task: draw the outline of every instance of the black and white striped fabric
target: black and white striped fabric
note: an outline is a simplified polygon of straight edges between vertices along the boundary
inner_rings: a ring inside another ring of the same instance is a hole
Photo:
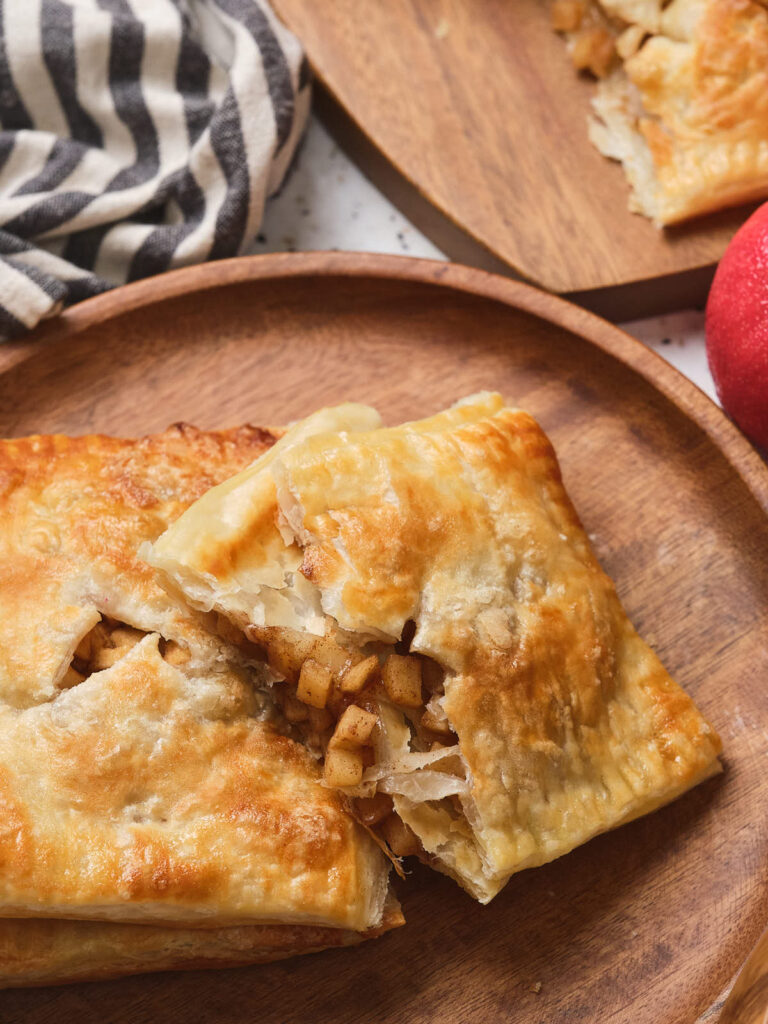
[[[266,197],[278,187],[291,160],[308,114],[310,88],[300,45],[262,0],[0,0],[0,339],[16,336],[66,305],[125,282],[179,266],[239,254],[258,231]]]

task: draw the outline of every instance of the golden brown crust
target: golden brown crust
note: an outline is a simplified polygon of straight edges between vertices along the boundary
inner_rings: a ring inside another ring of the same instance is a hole
[[[194,500],[267,450],[275,436],[255,426],[205,433],[187,425],[178,425],[159,435],[131,441],[107,437],[38,436],[0,442],[0,702],[22,708],[54,697],[77,640],[94,624],[100,611],[147,630],[160,630],[163,635],[193,649],[200,667],[220,663],[233,653],[210,631],[202,617],[165,593],[155,574],[136,553],[141,542],[154,539]]]
[[[706,212],[768,196],[768,11],[757,0],[674,0],[665,7],[657,0],[601,0],[602,6],[635,33],[635,51],[628,54],[621,71],[599,85],[595,106],[600,120],[590,129],[594,143],[607,155],[622,160],[633,188],[632,206],[661,224],[670,224]]]
[[[499,876],[549,860],[603,830],[675,796],[710,773],[720,748],[718,737],[629,624],[611,582],[600,568],[564,489],[554,451],[538,424],[525,412],[498,407],[490,413],[482,404],[477,421],[422,435],[408,427],[350,438],[342,444],[319,437],[287,453],[280,462],[284,485],[301,511],[300,529],[308,540],[303,553],[326,608],[345,629],[380,631],[397,638],[409,618],[417,624],[411,649],[429,655],[450,670],[444,706],[470,772],[475,830],[489,874]],[[367,466],[377,466],[378,476],[364,475]]]
[[[420,837],[429,856],[481,898],[488,900],[514,871],[553,859],[599,832],[658,807],[718,769],[719,738],[630,625],[610,581],[599,566],[564,488],[554,450],[538,424],[526,412],[505,407],[500,396],[486,393],[428,420],[375,431],[316,434],[281,452],[263,471],[275,481],[274,499],[261,480],[259,464],[243,481],[242,518],[231,524],[239,547],[252,522],[260,529],[267,520],[264,507],[244,501],[249,487],[264,497],[303,556],[301,572],[316,591],[331,624],[348,639],[398,641],[410,619],[416,624],[410,650],[434,659],[447,673],[442,706],[458,739],[467,781],[442,779],[459,798],[465,821],[436,800],[419,801],[414,786],[395,797],[395,807]],[[225,523],[208,501],[191,565],[173,526],[160,542],[167,567],[176,559],[178,579],[189,569],[206,576],[206,523]],[[393,760],[406,756],[410,730],[381,716]],[[211,583],[211,600],[236,591],[237,573]],[[298,600],[294,572],[282,584]],[[216,550],[226,550],[225,531],[216,529]],[[194,506],[186,516],[185,535],[197,518]]]
[[[167,923],[186,927],[285,922],[363,931],[379,923],[387,887],[385,862],[367,835],[347,814],[339,797],[319,785],[319,767],[302,747],[274,730],[266,703],[232,661],[237,652],[209,630],[209,620],[166,592],[136,552],[206,490],[244,467],[273,443],[275,436],[256,427],[206,434],[189,427],[176,427],[159,436],[132,442],[103,437],[37,437],[0,443],[0,804],[0,915]],[[101,612],[150,634],[108,668],[65,690],[63,675],[80,640]],[[178,668],[161,658],[160,637],[177,641],[192,657]]]
[[[259,710],[249,686],[233,674],[188,677],[162,660],[151,635],[114,666],[61,694],[56,700],[22,711],[0,709],[0,800],[5,810],[0,836],[0,908],[6,916],[45,916],[179,922],[207,927],[253,921],[304,922],[359,929],[375,924],[383,895],[375,868],[378,856],[334,795],[319,784],[319,767],[302,747],[251,716]]]

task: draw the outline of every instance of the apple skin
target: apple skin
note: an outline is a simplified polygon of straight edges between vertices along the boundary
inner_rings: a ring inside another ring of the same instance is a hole
[[[709,365],[723,408],[755,444],[768,451],[768,203],[765,203],[749,218],[732,239],[717,268],[706,306],[706,340]]]

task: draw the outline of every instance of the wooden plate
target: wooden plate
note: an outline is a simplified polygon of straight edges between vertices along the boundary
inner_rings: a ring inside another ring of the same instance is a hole
[[[427,414],[479,388],[498,388],[536,414],[557,445],[569,490],[634,620],[724,736],[727,771],[661,811],[598,839],[545,868],[519,874],[489,907],[480,907],[448,880],[418,868],[399,889],[408,921],[404,929],[365,946],[247,970],[148,976],[96,985],[0,994],[0,1020],[46,1024],[74,1021],[153,1022],[397,1022],[463,1024],[508,1020],[530,1024],[691,1024],[715,1005],[768,919],[768,471],[737,431],[705,396],[645,347],[586,312],[508,280],[446,264],[346,254],[246,258],[182,271],[127,287],[75,307],[41,333],[43,340],[4,349],[0,385],[0,434],[103,431],[127,435],[157,430],[180,418],[205,426],[285,422],[324,404],[351,398],[376,403],[390,421]]]
[[[454,259],[491,269],[507,265],[523,277],[619,320],[704,302],[714,264],[749,211],[741,207],[662,232],[626,208],[629,192],[621,167],[600,155],[586,137],[594,82],[575,74],[564,44],[549,28],[549,0],[338,0],[275,0],[275,9],[302,40],[319,79],[336,102],[319,97],[325,118],[344,146],[403,211]]]

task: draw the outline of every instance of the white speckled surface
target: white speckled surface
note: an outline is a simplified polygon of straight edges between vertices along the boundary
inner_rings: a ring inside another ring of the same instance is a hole
[[[260,235],[250,251],[261,253],[281,251],[321,250],[352,250],[402,254],[415,257],[444,258],[443,254],[426,238],[382,195],[337,146],[317,120],[313,118],[295,167],[281,194],[270,201]],[[690,311],[621,324],[626,330],[657,351],[716,401],[716,394],[706,360],[702,312]]]
[[[718,401],[706,356],[704,332],[704,312],[690,310],[667,315],[629,322],[620,325],[627,331],[651,347],[675,366],[715,401]]]
[[[255,253],[284,251],[341,250],[393,253],[430,258],[444,258],[441,252],[412,225],[371,183],[339,148],[316,119],[312,118],[297,161],[280,194],[268,202],[261,232],[251,250]]]

